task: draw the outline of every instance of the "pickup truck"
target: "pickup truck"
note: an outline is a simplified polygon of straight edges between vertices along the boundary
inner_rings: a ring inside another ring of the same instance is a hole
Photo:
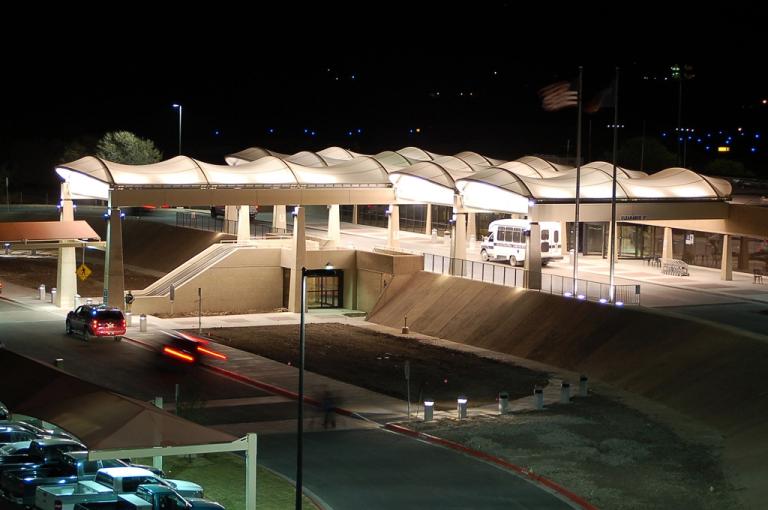
[[[135,493],[139,485],[146,484],[154,484],[166,486],[174,489],[183,496],[196,497],[203,497],[203,488],[195,483],[179,480],[166,480],[157,476],[147,469],[132,467],[118,467],[116,468],[103,468],[98,471],[93,481],[80,481],[74,484],[66,484],[48,487],[42,486],[37,488],[35,496],[35,506],[41,510],[72,510],[76,504],[98,502],[118,502],[118,496]]]
[[[35,502],[35,494],[38,486],[69,484],[94,479],[99,469],[109,467],[124,467],[128,465],[121,460],[109,460],[87,461],[87,452],[77,452],[61,453],[58,462],[45,467],[34,469],[23,469],[4,472],[0,480],[0,494],[5,498],[19,505],[33,506]]]
[[[175,491],[167,486],[152,484],[145,484],[138,487],[134,495],[121,495],[117,502],[105,503],[89,503],[76,505],[73,510],[131,510],[135,509],[150,510],[226,510],[220,503],[197,498],[184,498]]]
[[[14,453],[14,454],[0,456],[0,475],[6,471],[22,469],[46,467],[50,464],[56,463],[60,452],[79,450],[86,450],[85,445],[74,440],[66,439],[51,438],[47,439],[36,439],[31,441],[27,452],[23,454]]]

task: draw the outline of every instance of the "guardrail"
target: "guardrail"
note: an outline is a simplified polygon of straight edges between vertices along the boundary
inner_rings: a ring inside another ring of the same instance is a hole
[[[183,211],[176,212],[176,226],[237,235],[237,221],[211,217],[209,214]],[[251,238],[268,238],[276,236],[288,235],[292,235],[292,229],[288,228],[285,229],[272,227],[269,223],[252,220],[250,222],[250,232]]]
[[[521,268],[487,262],[471,261],[424,253],[424,270],[435,273],[464,277],[473,280],[505,286],[526,288],[530,290],[536,290],[547,293],[591,301],[605,303],[610,302],[610,285],[603,283],[580,279],[576,280],[577,293],[573,290],[574,279],[570,277],[540,272],[534,272]],[[629,305],[640,305],[640,285],[614,285],[614,302]],[[540,279],[540,285],[534,285],[535,281]]]

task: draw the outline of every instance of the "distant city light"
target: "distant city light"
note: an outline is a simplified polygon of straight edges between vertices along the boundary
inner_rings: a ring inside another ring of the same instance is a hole
[[[314,130],[310,132],[311,136],[316,136],[316,130],[315,132]]]
[[[667,133],[666,132],[662,132],[661,135],[662,137],[666,137],[667,135]]]
[[[353,134],[353,132],[352,131],[348,131],[347,134],[348,136],[352,136]]]
[[[354,74],[352,74],[351,77],[352,80],[355,80],[356,79],[356,75]]]
[[[268,131],[270,134],[274,134],[275,130],[274,128],[269,128]]]
[[[724,146],[719,146],[717,150],[719,151],[717,152],[728,152],[730,151],[730,147]]]
[[[711,148],[708,144],[705,148],[705,150],[709,151]]]
[[[416,133],[420,133],[421,132],[421,128],[416,128]]]
[[[741,132],[742,131],[742,127],[738,127],[737,130],[737,131]]]
[[[768,104],[768,100],[764,99],[762,100],[762,104]]]
[[[357,128],[357,133],[360,134],[362,133],[362,129],[361,128]]]
[[[755,147],[753,147],[749,150],[753,153],[755,153],[757,150],[757,148]]]
[[[757,133],[753,136],[757,139],[759,139],[760,138],[760,134],[758,133]]]
[[[214,131],[214,135],[217,136],[221,135],[220,134],[220,130],[216,129]]]

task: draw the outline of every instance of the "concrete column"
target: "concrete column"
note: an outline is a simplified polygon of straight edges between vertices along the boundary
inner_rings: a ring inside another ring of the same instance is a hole
[[[729,281],[733,280],[732,273],[732,256],[731,235],[723,235],[723,248],[721,260],[721,280]]]
[[[432,227],[432,205],[430,204],[426,204],[426,209],[425,234],[427,235],[431,235]]]
[[[227,221],[236,221],[238,218],[238,206],[226,205],[224,212],[224,219]]]
[[[107,232],[107,246],[105,256],[104,283],[104,302],[110,306],[117,307],[121,309],[125,309],[124,294],[124,275],[123,258],[122,235],[122,227],[121,212],[119,208],[110,208]]]
[[[467,214],[467,223],[466,236],[469,241],[474,245],[477,240],[476,215],[473,211]]]
[[[237,207],[238,211],[237,234],[237,241],[238,243],[250,241],[250,217],[249,213],[250,207],[249,205],[241,205]]]
[[[74,297],[77,292],[76,259],[75,247],[68,247],[58,249],[57,276],[57,292],[54,304],[61,308],[69,309],[74,307]],[[74,209],[68,182],[61,183],[61,206],[60,221],[74,221]]]
[[[301,310],[301,287],[302,281],[301,270],[306,264],[306,247],[305,224],[305,207],[296,207],[297,214],[294,219],[293,232],[293,253],[290,278],[289,300],[288,307],[290,312],[299,313]]]
[[[399,206],[396,204],[391,204],[389,208],[390,212],[388,220],[388,241],[387,248],[399,248]]]
[[[541,232],[539,222],[531,222],[530,227],[530,235],[526,237],[526,255],[524,263],[524,267],[527,275],[526,288],[533,289],[541,289]]]
[[[620,251],[618,246],[619,240],[618,234],[619,226],[617,221],[616,227],[616,231],[613,231],[612,226],[610,222],[608,222],[608,244],[606,247],[606,251],[608,260],[610,260],[610,250],[612,245],[614,249],[615,258],[614,259],[615,263],[618,263],[619,259],[618,255]],[[611,239],[613,239],[613,244],[611,244]]]
[[[468,213],[455,213],[456,219],[451,232],[451,245],[450,254],[452,261],[451,274],[461,276],[464,274],[465,261],[467,260],[466,219]]]
[[[335,204],[330,206],[328,220],[328,238],[333,248],[339,245],[341,241],[340,226],[340,205]]]
[[[561,251],[564,256],[568,255],[568,245],[569,233],[567,229],[567,222],[561,220],[560,225],[560,237]],[[569,260],[572,264],[573,260],[569,255]]]
[[[354,224],[358,224],[358,205],[353,205],[352,219],[352,223]]]
[[[740,238],[740,247],[738,265],[738,269],[742,271],[749,271],[749,238],[742,235]]]
[[[273,228],[285,230],[287,228],[286,213],[286,205],[273,205],[273,211],[272,226]]]
[[[664,227],[663,243],[662,250],[662,259],[670,259],[674,258],[673,253],[673,241],[672,228],[668,227]]]

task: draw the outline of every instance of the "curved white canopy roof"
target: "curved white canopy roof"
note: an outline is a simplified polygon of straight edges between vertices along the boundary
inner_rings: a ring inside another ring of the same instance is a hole
[[[330,147],[317,152],[304,151],[291,155],[280,154],[263,148],[253,147],[226,157],[228,165],[215,165],[180,156],[151,165],[122,165],[91,156],[57,167],[57,173],[69,180],[74,198],[106,198],[111,187],[137,188],[182,187],[323,187],[394,186],[398,200],[453,206],[453,194],[462,194],[466,206],[479,209],[526,213],[529,200],[540,202],[569,202],[575,199],[576,169],[552,163],[538,157],[530,156],[504,162],[467,151],[450,156],[436,154],[414,147],[368,155],[355,153],[339,147]],[[683,168],[670,168],[652,175],[617,167],[617,199],[633,201],[681,200],[722,200],[730,197],[731,187],[727,181],[701,175]],[[613,164],[597,161],[581,166],[581,199],[589,201],[605,201],[611,198]]]

